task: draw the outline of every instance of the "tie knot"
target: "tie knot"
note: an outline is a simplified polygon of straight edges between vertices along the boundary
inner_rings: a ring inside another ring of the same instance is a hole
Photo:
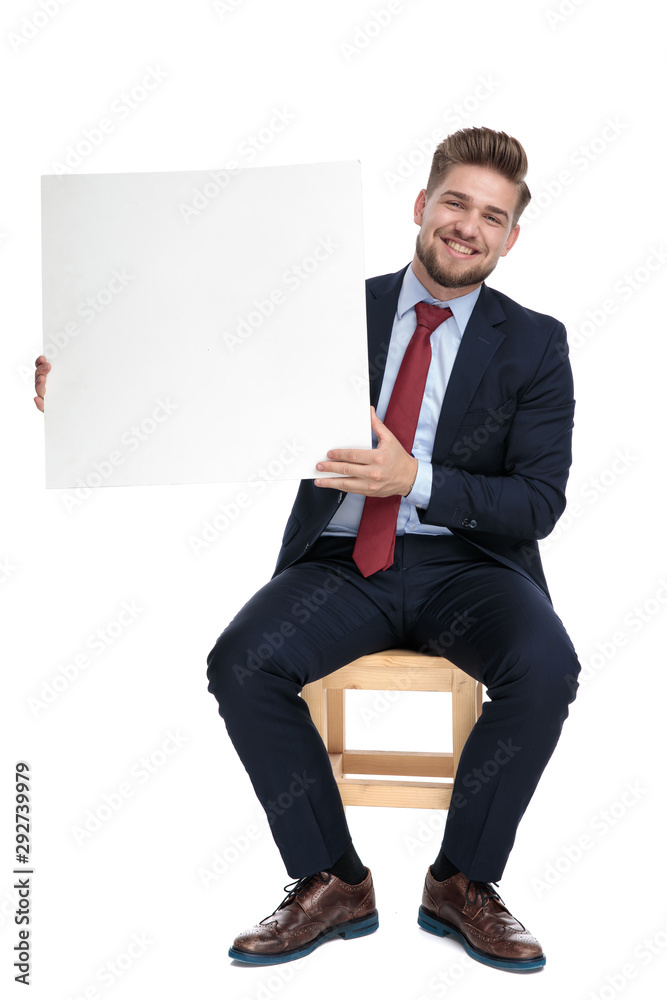
[[[415,308],[417,319],[417,325],[424,327],[431,333],[442,323],[453,315],[452,310],[448,307],[440,307],[424,302],[416,302]]]

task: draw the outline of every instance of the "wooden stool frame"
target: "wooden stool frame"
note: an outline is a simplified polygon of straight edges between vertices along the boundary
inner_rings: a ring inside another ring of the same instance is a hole
[[[351,805],[444,809],[449,808],[454,777],[463,747],[481,711],[483,686],[443,657],[426,655],[415,651],[394,649],[358,658],[323,678],[304,686],[301,693],[309,708],[311,717],[325,744],[344,806]],[[353,750],[345,746],[344,689],[452,692],[453,749],[451,753]],[[444,778],[448,781],[424,781],[346,777],[350,775],[409,775],[430,778]]]

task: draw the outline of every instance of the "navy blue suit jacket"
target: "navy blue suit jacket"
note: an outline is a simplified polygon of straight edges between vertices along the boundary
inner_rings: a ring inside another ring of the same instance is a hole
[[[571,439],[574,409],[573,386],[564,325],[554,318],[523,307],[484,283],[463,336],[447,388],[433,444],[433,486],[427,509],[418,511],[422,523],[445,526],[503,563],[527,576],[548,593],[536,540],[548,535],[565,508],[565,488],[571,463]],[[287,524],[274,575],[304,556],[330,520],[346,494],[335,490],[315,487],[312,480],[302,480]],[[367,280],[367,317],[371,404],[377,405],[398,298],[406,267],[398,272]],[[331,446],[345,447],[344,441]]]

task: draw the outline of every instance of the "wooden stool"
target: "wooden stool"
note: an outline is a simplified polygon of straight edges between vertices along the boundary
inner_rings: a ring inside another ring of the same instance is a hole
[[[454,778],[464,744],[481,711],[483,686],[443,657],[396,649],[360,657],[321,679],[304,686],[301,693],[309,708],[312,719],[326,746],[344,806],[353,805],[445,809],[449,808]],[[345,689],[452,692],[453,751],[444,753],[352,750],[345,746]],[[347,774],[366,775],[406,775],[451,779],[444,782],[387,779],[349,778]]]

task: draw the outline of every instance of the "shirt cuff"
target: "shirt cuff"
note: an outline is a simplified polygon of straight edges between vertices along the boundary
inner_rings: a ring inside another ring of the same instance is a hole
[[[423,509],[427,508],[430,501],[432,486],[432,463],[419,460],[417,476],[410,492],[405,499],[412,504]]]

